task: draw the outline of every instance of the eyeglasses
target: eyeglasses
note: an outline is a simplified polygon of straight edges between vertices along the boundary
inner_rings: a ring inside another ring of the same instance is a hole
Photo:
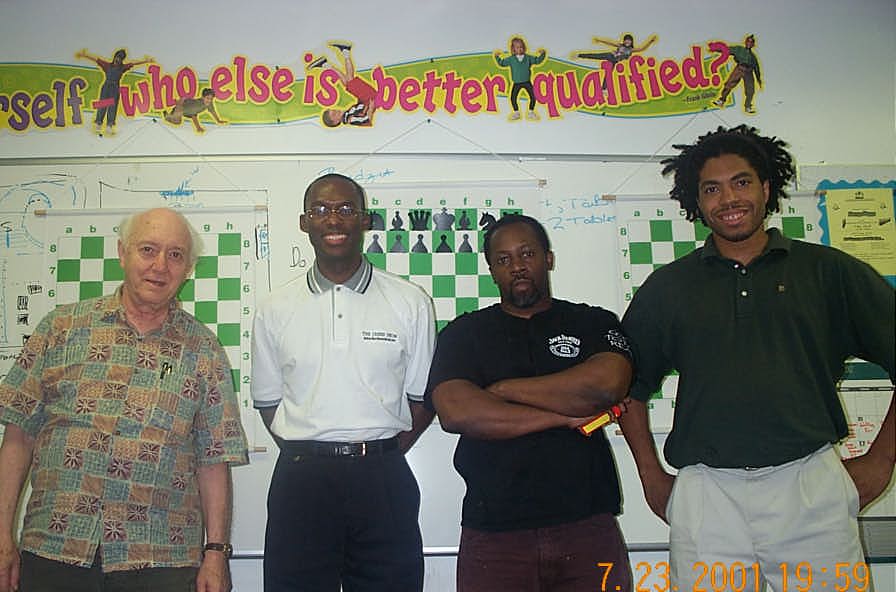
[[[323,204],[314,205],[305,211],[306,215],[312,218],[327,218],[330,214],[334,214],[341,218],[346,219],[355,217],[363,213],[363,210],[356,208],[353,204],[346,203],[335,207],[331,207]]]

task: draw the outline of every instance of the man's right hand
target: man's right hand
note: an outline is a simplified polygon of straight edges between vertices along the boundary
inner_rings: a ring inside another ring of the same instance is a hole
[[[0,541],[0,592],[13,592],[18,590],[20,566],[20,558],[19,549],[11,539]]]
[[[646,500],[651,510],[661,519],[668,524],[666,513],[667,506],[675,479],[675,476],[661,470],[648,476],[644,475],[641,479]]]

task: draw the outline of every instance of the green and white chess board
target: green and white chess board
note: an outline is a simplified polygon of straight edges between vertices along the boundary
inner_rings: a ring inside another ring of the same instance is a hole
[[[372,209],[374,228],[366,233],[363,247],[366,257],[376,266],[401,276],[419,285],[432,296],[439,330],[462,313],[480,309],[499,301],[499,292],[488,270],[482,247],[484,234],[483,215],[499,218],[507,213],[522,213],[520,209],[504,208],[455,208],[447,209],[422,207],[406,209]],[[379,220],[384,228],[377,228]],[[402,225],[401,229],[394,229],[398,224]]]
[[[182,286],[177,296],[184,310],[191,313],[215,333],[227,353],[244,414],[251,413],[249,390],[251,362],[251,334],[256,292],[266,293],[268,289],[267,257],[260,261],[259,254],[265,250],[258,247],[258,242],[266,240],[264,220],[256,220],[258,212],[220,212],[208,211],[190,214],[184,212],[200,233],[204,246],[204,253],[198,260],[193,274]],[[117,253],[117,223],[129,212],[96,210],[94,216],[86,216],[81,212],[66,218],[54,216],[48,220],[46,250],[48,276],[46,282],[49,311],[58,304],[73,302],[111,293],[122,283],[123,275]]]

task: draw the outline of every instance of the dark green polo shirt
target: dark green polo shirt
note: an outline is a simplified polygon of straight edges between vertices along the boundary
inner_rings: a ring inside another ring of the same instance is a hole
[[[680,373],[673,426],[664,450],[667,461],[676,468],[701,462],[716,467],[774,466],[804,456],[825,444],[847,436],[847,422],[835,389],[847,358],[855,356],[884,366],[892,381],[896,375],[894,348],[894,290],[872,267],[836,249],[784,238],[776,229],[768,229],[769,241],[763,253],[747,266],[720,256],[711,235],[700,249],[655,271],[637,291],[622,322],[635,350],[637,375],[630,395],[645,402],[659,388],[665,375],[674,369]]]

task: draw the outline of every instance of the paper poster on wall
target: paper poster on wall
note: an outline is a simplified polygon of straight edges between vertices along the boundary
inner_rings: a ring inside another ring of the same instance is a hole
[[[825,192],[830,232],[830,241],[832,245],[868,263],[883,275],[896,275],[896,222],[894,222],[894,199],[893,190],[889,188],[856,188],[852,189],[833,189]]]

